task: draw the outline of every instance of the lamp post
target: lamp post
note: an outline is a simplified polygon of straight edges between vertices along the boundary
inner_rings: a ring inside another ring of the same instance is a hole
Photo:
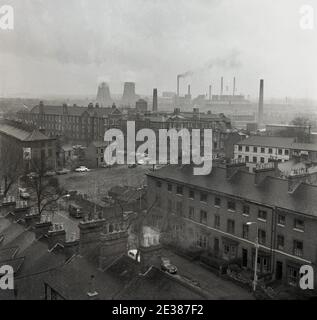
[[[256,225],[256,231],[255,248],[255,254],[254,271],[253,289],[254,293],[256,291],[257,281],[258,280],[257,276],[257,272],[258,256],[259,243],[258,238],[258,226],[257,222],[247,222],[247,225],[250,226],[254,224]]]

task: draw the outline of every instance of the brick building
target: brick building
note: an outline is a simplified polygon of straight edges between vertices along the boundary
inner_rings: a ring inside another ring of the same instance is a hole
[[[98,104],[94,106],[91,102],[88,107],[70,106],[65,104],[61,106],[49,106],[40,101],[40,105],[36,106],[30,111],[21,111],[17,113],[17,118],[29,124],[32,124],[44,129],[50,136],[62,136],[66,142],[77,144],[81,143],[88,146],[90,142],[103,140],[106,127],[112,126],[116,126],[116,122],[120,119],[122,115],[120,111],[113,104],[112,108],[100,108]]]
[[[293,285],[299,283],[299,270],[302,265],[311,265],[316,269],[317,251],[317,236],[315,231],[317,227],[317,187],[310,184],[316,177],[308,174],[300,175],[293,175],[284,180],[279,177],[276,164],[259,167],[251,174],[246,167],[245,163],[238,162],[215,164],[211,174],[207,176],[194,176],[191,166],[178,167],[174,166],[168,166],[154,172],[148,173],[148,205],[154,207],[148,222],[152,226],[160,229],[168,244],[186,249],[197,248],[203,252],[228,262],[238,260],[242,267],[249,270],[254,269],[255,247],[255,240],[257,236],[260,244],[258,262],[258,269],[261,276],[269,276],[274,279],[286,281]],[[251,226],[247,222],[255,222]]]
[[[47,169],[56,169],[56,161],[57,157],[56,152],[56,139],[47,136],[37,129],[12,121],[4,120],[0,122],[0,147],[1,153],[5,153],[10,156],[12,161],[21,161],[21,165],[28,169],[28,160],[23,159],[23,150],[27,150],[30,149],[31,153],[29,159],[40,159],[45,160]],[[1,155],[2,159],[5,159],[5,155]]]

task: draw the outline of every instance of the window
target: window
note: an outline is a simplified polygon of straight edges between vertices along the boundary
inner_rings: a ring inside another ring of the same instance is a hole
[[[162,186],[162,185],[161,181],[157,181],[156,183],[156,187],[159,188],[163,187]]]
[[[258,240],[259,244],[264,245],[266,244],[266,231],[262,230],[263,229],[259,229],[258,232]]]
[[[284,244],[285,240],[283,235],[278,235],[277,238],[277,249],[280,250],[284,250]]]
[[[179,195],[183,195],[183,187],[181,186],[177,186],[177,192],[175,192]]]
[[[194,220],[195,220],[195,211],[194,207],[189,207],[189,219]]]
[[[208,246],[208,240],[207,236],[198,234],[197,237],[197,246],[200,248],[206,249]]]
[[[265,148],[262,147],[261,149],[261,153],[265,153]]]
[[[285,226],[286,224],[286,216],[284,215],[279,214],[278,217],[278,225],[281,226]]]
[[[215,215],[214,226],[216,229],[220,229],[220,216],[219,215]]]
[[[249,162],[249,156],[246,156],[245,159],[246,162]]]
[[[299,269],[291,266],[288,266],[287,269],[287,274],[288,282],[289,284],[294,286],[298,286],[299,280]]]
[[[304,221],[299,219],[295,219],[294,222],[294,229],[301,231],[304,231]]]
[[[236,203],[233,201],[228,201],[227,206],[228,210],[233,211],[237,210],[236,209]]]
[[[160,208],[161,206],[161,196],[157,194],[156,197],[156,202],[155,200],[156,206]]]
[[[303,255],[303,242],[301,241],[294,240],[293,249],[293,253],[295,256],[302,257]]]
[[[250,206],[246,205],[243,205],[243,214],[249,216],[250,214]]]
[[[206,193],[201,193],[200,196],[200,201],[203,202],[207,203],[207,199],[208,197]]]
[[[250,151],[250,147],[245,147],[245,151],[248,152]]]
[[[178,216],[182,216],[183,214],[183,203],[180,201],[178,201],[176,207],[176,212]]]
[[[221,205],[221,199],[218,197],[216,197],[214,203],[215,206],[220,207]]]
[[[168,209],[167,207],[168,211],[169,212],[171,213],[173,210],[173,201],[170,199],[168,199]]]
[[[283,155],[283,150],[282,149],[278,149],[278,153],[279,155]]]
[[[256,153],[258,152],[258,148],[257,147],[253,147],[253,152]]]
[[[262,162],[260,163],[265,163],[265,158],[261,157],[260,161]]]
[[[249,226],[247,224],[243,224],[243,228],[242,237],[245,239],[249,239]]]
[[[168,184],[168,191],[171,192],[172,192],[172,185],[170,184]]]
[[[287,157],[289,154],[289,150],[285,150],[284,152]]]
[[[235,232],[235,222],[234,220],[230,220],[230,218],[227,222],[227,232],[231,234],[234,234]]]
[[[200,223],[205,224],[207,224],[207,212],[203,210],[201,210],[200,213]]]
[[[195,192],[192,190],[190,190],[189,193],[189,198],[194,200],[195,198]]]
[[[253,157],[253,163],[257,163],[257,157]]]
[[[258,213],[258,219],[265,221],[267,220],[267,211],[261,210],[259,210]]]
[[[241,145],[240,147],[239,145],[238,150],[241,151],[243,150]]]
[[[269,154],[272,154],[273,153],[273,149],[271,148],[268,149]]]

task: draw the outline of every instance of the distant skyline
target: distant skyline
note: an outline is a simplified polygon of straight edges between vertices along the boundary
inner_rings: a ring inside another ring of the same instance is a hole
[[[186,77],[181,82],[181,93],[185,94],[190,83],[194,96],[207,93],[209,84],[213,84],[213,94],[220,94],[220,78],[224,75],[225,85],[231,95],[233,78],[237,78],[237,94],[242,93],[254,99],[258,96],[260,78],[265,79],[265,97],[317,99],[317,30],[302,30],[299,25],[301,6],[309,4],[317,10],[317,3],[312,0],[257,0],[113,0],[7,0],[0,3],[12,5],[15,11],[15,29],[11,31],[0,30],[0,96],[25,95],[33,97],[63,95],[96,95],[99,82],[105,81],[109,84],[112,95],[122,94],[124,81],[136,81],[137,93],[150,95],[154,86],[161,93],[165,91],[176,91],[176,76],[183,73]]]

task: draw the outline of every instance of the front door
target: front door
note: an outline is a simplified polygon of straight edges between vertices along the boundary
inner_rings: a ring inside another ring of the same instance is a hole
[[[279,261],[277,261],[276,266],[276,280],[282,280],[283,276],[283,263]]]
[[[246,249],[242,249],[242,266],[246,268],[248,265],[248,250]]]

